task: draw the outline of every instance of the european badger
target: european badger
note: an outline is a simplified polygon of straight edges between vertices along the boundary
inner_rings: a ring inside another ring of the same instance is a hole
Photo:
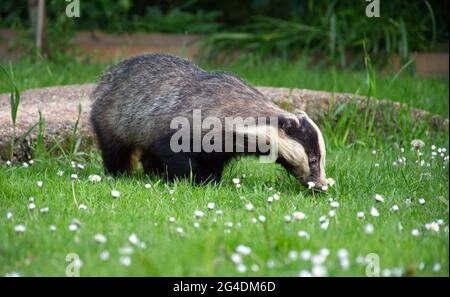
[[[197,67],[190,62],[170,55],[154,54],[146,54],[127,59],[112,67],[102,76],[93,94],[94,101],[91,113],[91,121],[100,146],[106,171],[113,175],[131,172],[133,157],[138,150],[145,173],[155,173],[163,175],[169,180],[180,177],[193,177],[193,182],[200,183],[210,181],[219,182],[225,164],[234,156],[239,154],[238,150],[205,152],[205,150],[173,152],[170,141],[175,132],[170,125],[173,118],[182,116],[193,122],[193,110],[200,110],[202,118],[211,117],[218,118],[223,124],[225,117],[262,117],[266,119],[275,117],[278,123],[276,129],[265,124],[248,130],[231,129],[225,125],[218,133],[243,134],[246,140],[244,146],[247,147],[252,133],[258,137],[264,137],[267,143],[276,141],[279,150],[275,161],[283,166],[305,186],[312,181],[319,190],[325,183],[325,147],[322,135],[318,127],[304,112],[290,113],[275,105],[257,90],[232,74],[221,72],[209,73]],[[256,149],[255,154],[265,154]],[[214,143],[216,135],[210,139]],[[201,134],[205,135],[205,131],[201,129]],[[191,140],[189,147],[193,145]]]

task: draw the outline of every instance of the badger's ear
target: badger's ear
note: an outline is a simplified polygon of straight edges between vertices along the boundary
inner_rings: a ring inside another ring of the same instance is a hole
[[[299,122],[297,118],[289,118],[285,117],[281,116],[283,117],[279,117],[278,121],[278,125],[280,129],[281,129],[287,133],[289,131],[294,128],[299,128]]]

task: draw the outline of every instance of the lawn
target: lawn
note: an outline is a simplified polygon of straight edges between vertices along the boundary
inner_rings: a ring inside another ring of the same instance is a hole
[[[352,135],[345,143],[338,140],[345,134],[331,117],[324,117],[320,122],[327,145],[327,175],[337,182],[326,194],[313,192],[302,187],[277,164],[259,164],[254,157],[236,160],[226,168],[221,185],[193,186],[186,179],[167,185],[155,176],[145,176],[139,168],[133,177],[110,178],[104,175],[100,156],[96,148],[88,148],[80,155],[56,156],[36,155],[29,166],[0,164],[0,275],[16,273],[25,276],[64,276],[67,266],[72,270],[70,254],[76,253],[81,261],[80,274],[84,276],[105,275],[201,276],[220,275],[279,276],[318,275],[341,276],[370,276],[379,266],[381,275],[448,276],[449,253],[448,158],[448,131],[429,132],[419,126],[402,124],[407,128],[397,129],[375,128],[369,136],[365,136],[366,127],[356,120],[346,126]],[[305,69],[301,63],[271,62],[239,63],[227,66],[224,70],[233,71],[254,84],[329,90],[366,94],[365,73]],[[405,73],[393,80],[393,76],[378,76],[376,95],[448,116],[448,79],[421,79]],[[94,82],[105,66],[72,62],[62,65],[43,62],[14,64],[15,80],[21,89],[62,84]],[[416,137],[425,142],[419,153],[409,145]],[[96,173],[102,180],[96,183],[88,178]],[[0,84],[0,92],[8,91],[8,86]],[[205,65],[209,69],[223,68],[217,65]],[[235,186],[236,178],[240,180],[240,187]]]

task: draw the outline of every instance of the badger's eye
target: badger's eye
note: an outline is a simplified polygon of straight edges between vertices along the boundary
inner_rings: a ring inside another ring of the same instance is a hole
[[[316,157],[310,157],[309,160],[309,164],[312,165],[316,165],[318,162],[318,158]]]

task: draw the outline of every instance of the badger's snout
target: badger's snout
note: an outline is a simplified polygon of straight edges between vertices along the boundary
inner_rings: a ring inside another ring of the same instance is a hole
[[[311,177],[313,178],[299,178],[300,183],[307,187],[307,188],[319,191],[326,192],[328,191],[328,188],[326,180],[321,178],[315,178]]]

